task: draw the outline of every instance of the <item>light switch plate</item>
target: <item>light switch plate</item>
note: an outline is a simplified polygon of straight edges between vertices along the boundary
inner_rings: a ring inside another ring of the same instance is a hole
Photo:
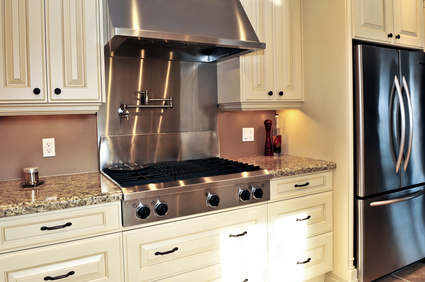
[[[54,157],[55,155],[55,139],[53,138],[44,138],[46,139],[42,139],[43,147],[43,157]]]
[[[242,128],[242,142],[253,142],[254,140],[254,128]]]

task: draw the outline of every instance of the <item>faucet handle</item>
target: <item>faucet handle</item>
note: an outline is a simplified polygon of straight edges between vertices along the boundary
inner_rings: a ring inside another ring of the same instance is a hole
[[[129,111],[127,109],[127,104],[121,104],[117,111],[120,118],[126,118],[126,121],[129,122]]]

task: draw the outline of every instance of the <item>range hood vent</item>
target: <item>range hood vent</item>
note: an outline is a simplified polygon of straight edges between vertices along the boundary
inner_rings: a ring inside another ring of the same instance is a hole
[[[177,1],[163,0],[107,0],[106,12],[106,31],[109,42],[105,45],[105,56],[118,57],[154,58],[162,59],[202,62],[212,62],[230,58],[265,48],[265,44],[259,41],[239,0],[181,0]]]

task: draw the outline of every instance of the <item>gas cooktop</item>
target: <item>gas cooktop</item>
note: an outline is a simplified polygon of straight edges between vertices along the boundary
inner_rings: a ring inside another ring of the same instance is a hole
[[[260,167],[217,157],[218,158],[211,158],[191,160],[181,161],[174,161],[164,162],[146,165],[130,164],[123,164],[111,166],[108,168],[104,169],[104,172],[122,187],[128,187],[153,183],[157,183],[191,179],[196,178],[223,175],[260,170]]]

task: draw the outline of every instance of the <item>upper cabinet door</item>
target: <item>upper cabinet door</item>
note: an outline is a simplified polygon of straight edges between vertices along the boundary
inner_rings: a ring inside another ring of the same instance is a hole
[[[391,43],[394,36],[392,29],[393,24],[392,8],[392,0],[359,0],[353,2],[354,7],[353,11],[354,29],[354,36],[360,38],[372,38],[381,41]]]
[[[359,39],[401,46],[413,47],[422,49],[424,45],[423,24],[423,0],[357,0],[353,2],[353,37]]]
[[[46,0],[46,37],[48,58],[49,92],[50,94],[49,101],[53,102],[76,101],[88,102],[91,101],[100,101],[100,63],[99,32],[99,27],[98,2],[94,0]]]
[[[262,101],[273,100],[273,95],[268,95],[269,91],[273,91],[273,53],[272,26],[272,1],[245,0],[240,0],[260,41],[266,43],[266,49],[254,52],[240,57],[241,79],[241,90],[244,100],[251,101],[261,100]]]
[[[33,0],[29,1],[19,0],[1,0],[0,6],[0,103],[13,103],[44,102],[48,99],[46,94],[44,32],[44,0]]]
[[[424,30],[423,13],[423,0],[394,0],[394,28],[395,40],[400,44],[411,46],[423,47]]]

